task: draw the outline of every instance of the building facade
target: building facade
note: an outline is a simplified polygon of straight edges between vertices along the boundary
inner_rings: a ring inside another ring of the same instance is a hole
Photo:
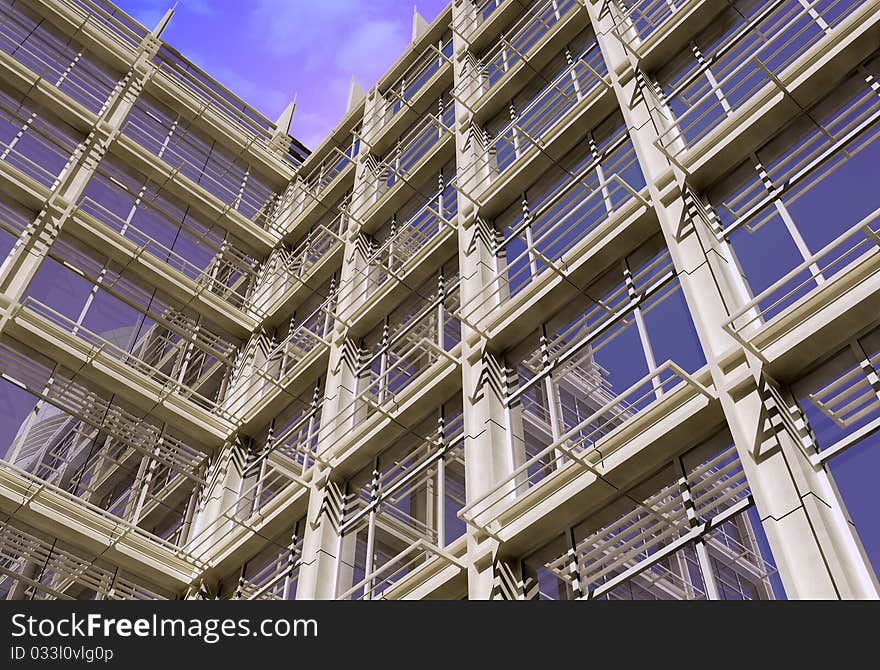
[[[0,184],[0,450],[0,595],[8,598],[443,599],[877,599],[880,527],[876,522],[880,416],[880,196],[880,3],[876,0],[456,0],[430,25],[415,14],[412,45],[367,93],[353,84],[345,117],[312,153],[288,135],[293,105],[272,124],[160,40],[171,12],[150,32],[103,0],[0,0]]]

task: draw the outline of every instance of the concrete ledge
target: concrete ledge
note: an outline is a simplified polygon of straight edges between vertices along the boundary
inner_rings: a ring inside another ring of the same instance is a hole
[[[183,551],[144,531],[104,511],[5,462],[0,460],[0,510],[52,537],[56,537],[75,546],[106,559],[124,569],[145,577],[156,584],[181,593],[191,582],[198,569],[195,561]]]

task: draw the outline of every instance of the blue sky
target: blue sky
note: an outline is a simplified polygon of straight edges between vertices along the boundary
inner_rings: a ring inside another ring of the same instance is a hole
[[[309,148],[315,148],[343,116],[352,74],[365,91],[396,61],[411,40],[413,3],[391,0],[180,0],[173,19],[163,35],[164,40],[272,120],[278,117],[294,94],[299,93],[292,133]],[[148,28],[153,28],[174,0],[116,0],[117,4]],[[448,4],[448,0],[417,0],[418,11],[430,22]]]

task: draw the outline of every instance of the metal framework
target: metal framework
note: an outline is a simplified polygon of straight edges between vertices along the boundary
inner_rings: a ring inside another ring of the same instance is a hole
[[[367,94],[354,88],[346,116],[312,153],[288,135],[293,105],[273,124],[161,41],[171,11],[149,32],[105,0],[0,0],[0,495],[0,598],[446,599],[665,599],[878,598],[877,526],[844,466],[853,458],[877,472],[880,426],[880,200],[868,176],[880,170],[880,3],[876,0],[456,0],[429,26],[417,15],[412,45]]]

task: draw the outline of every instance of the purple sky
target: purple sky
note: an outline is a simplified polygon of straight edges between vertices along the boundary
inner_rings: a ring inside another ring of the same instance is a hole
[[[297,110],[291,132],[310,149],[315,148],[344,115],[351,76],[367,91],[403,52],[411,38],[413,3],[395,0],[192,0],[180,0],[173,19],[163,35],[164,40],[272,120],[276,120],[294,93],[298,93]],[[174,0],[116,0],[116,4],[151,30]],[[430,23],[450,0],[416,0],[419,11]]]

